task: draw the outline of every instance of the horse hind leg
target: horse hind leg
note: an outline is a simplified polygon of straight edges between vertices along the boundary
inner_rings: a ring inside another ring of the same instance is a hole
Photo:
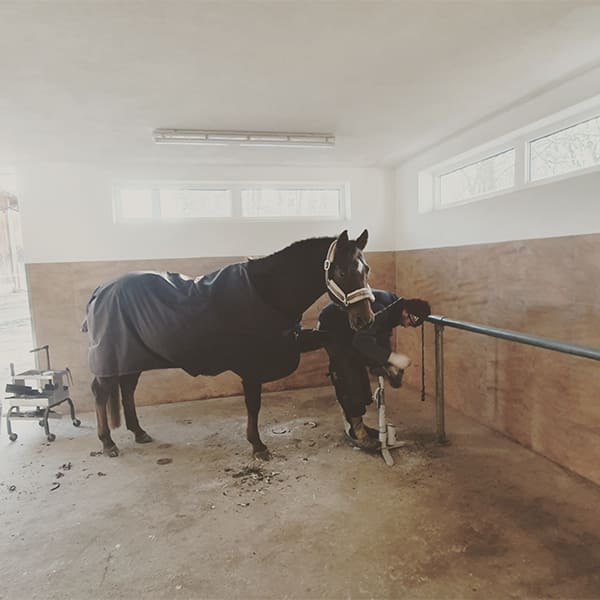
[[[137,443],[147,443],[153,441],[152,437],[145,431],[141,427],[139,423],[135,407],[134,394],[141,373],[136,373],[125,375],[119,377],[119,383],[121,391],[121,396],[125,417],[126,425],[127,429],[133,433]]]
[[[270,454],[268,449],[261,440],[258,429],[258,417],[261,405],[261,384],[244,380],[242,380],[247,411],[247,439],[251,444],[253,448],[253,456],[259,459],[266,460],[270,460]]]
[[[114,394],[118,394],[118,379],[115,377],[96,377],[92,382],[91,388],[95,398],[98,436],[103,446],[103,453],[110,457],[115,457],[119,455],[119,451],[110,434],[107,408],[109,400]],[[113,411],[111,415],[113,421],[116,418]]]

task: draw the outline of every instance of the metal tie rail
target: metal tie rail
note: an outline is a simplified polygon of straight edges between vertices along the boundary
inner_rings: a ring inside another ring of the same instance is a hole
[[[451,319],[436,315],[431,315],[424,320],[433,324],[435,332],[435,376],[436,398],[436,436],[438,443],[447,443],[445,432],[444,372],[443,339],[443,333],[444,327],[449,327],[532,346],[600,361],[600,349],[569,343],[534,335],[530,335],[510,330],[491,327],[473,323]]]

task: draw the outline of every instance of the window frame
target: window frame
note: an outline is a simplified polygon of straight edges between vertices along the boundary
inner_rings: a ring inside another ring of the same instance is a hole
[[[502,145],[493,150],[488,151],[472,160],[461,161],[461,165],[448,169],[442,169],[437,172],[435,176],[435,189],[434,193],[438,203],[438,208],[447,208],[468,203],[502,194],[513,190],[516,184],[517,178],[518,149],[510,143],[508,146]],[[453,202],[442,202],[442,177],[456,172],[489,159],[491,159],[513,150],[515,154],[515,171],[514,184],[510,186],[466,198]]]
[[[331,181],[304,181],[292,180],[288,181],[244,180],[229,181],[167,180],[120,180],[113,183],[112,189],[113,211],[113,223],[118,224],[129,224],[207,222],[213,223],[268,222],[280,223],[284,222],[347,221],[351,216],[351,195],[349,182]],[[301,190],[334,190],[339,192],[339,214],[335,216],[242,216],[241,190],[258,188],[276,190],[296,189]],[[190,217],[164,217],[157,213],[158,194],[162,189],[208,190],[218,190],[231,191],[232,215],[225,217],[210,217],[206,216]],[[150,189],[153,193],[153,217],[126,218],[122,216],[120,194],[123,189]]]
[[[531,174],[530,170],[531,166],[530,156],[531,144],[538,140],[566,130],[596,118],[600,118],[600,106],[590,109],[581,113],[576,117],[567,118],[557,121],[526,136],[527,170],[525,184],[534,185],[544,182],[559,181],[591,172],[600,171],[600,163],[585,168],[577,169],[557,175],[546,177],[533,181],[531,179]]]
[[[600,116],[600,95],[595,97],[563,110],[489,142],[452,157],[429,168],[420,170],[418,174],[418,196],[420,213],[451,209],[458,206],[486,200],[499,196],[541,186],[600,171],[600,164],[531,181],[531,143],[539,139],[570,128]],[[450,203],[441,203],[441,185],[440,180],[442,176],[512,149],[515,151],[515,184],[510,187]]]

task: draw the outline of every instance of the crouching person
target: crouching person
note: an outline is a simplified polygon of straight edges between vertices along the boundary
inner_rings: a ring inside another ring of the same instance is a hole
[[[355,446],[368,451],[375,451],[379,449],[378,431],[365,425],[363,419],[367,405],[372,402],[371,385],[368,370],[383,370],[383,374],[393,387],[400,387],[404,370],[412,363],[407,355],[392,350],[391,339],[394,327],[418,327],[431,312],[429,304],[424,300],[400,298],[391,292],[373,289],[375,299],[372,304],[376,319],[368,328],[358,331],[352,330],[344,311],[335,303],[329,304],[320,312],[318,330],[325,333],[324,344],[329,357],[329,373],[336,392],[336,396],[344,415],[344,424],[346,435]]]

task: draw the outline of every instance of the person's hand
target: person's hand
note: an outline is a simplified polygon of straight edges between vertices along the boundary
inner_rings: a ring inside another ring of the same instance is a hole
[[[403,316],[404,318],[404,311],[408,312],[407,319],[402,321],[403,326],[417,327],[422,323],[425,318],[431,314],[431,308],[428,302],[420,299],[409,299],[404,302]]]
[[[391,386],[396,389],[400,388],[402,386],[402,382],[404,371],[393,366],[388,363],[383,369],[385,374],[386,379]]]
[[[391,352],[391,353],[388,359],[388,363],[397,368],[401,370],[406,369],[410,365],[412,361],[407,355],[395,352]]]

